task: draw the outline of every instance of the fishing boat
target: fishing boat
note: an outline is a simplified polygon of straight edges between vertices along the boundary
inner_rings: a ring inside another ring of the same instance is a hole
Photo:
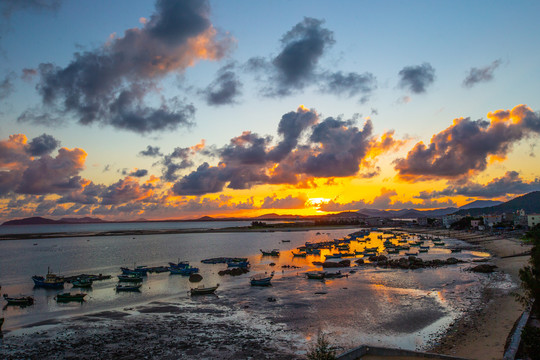
[[[73,293],[75,294],[69,293],[58,293],[55,298],[57,302],[61,302],[80,301],[84,301],[84,297],[88,294],[84,293]]]
[[[418,256],[418,253],[416,252],[405,252],[405,255],[410,256]]]
[[[199,286],[195,288],[191,288],[190,290],[190,294],[191,296],[200,295],[213,294],[219,286],[219,284],[215,285],[217,286],[211,287],[205,287],[202,285]]]
[[[135,274],[131,274],[127,275],[122,274],[117,276],[119,281],[122,282],[141,282],[143,281],[143,277],[139,275]]]
[[[77,279],[72,281],[71,284],[72,282],[73,287],[84,288],[90,288],[93,284],[93,280],[89,278],[79,278]]]
[[[32,276],[32,280],[33,280],[36,287],[55,288],[62,288],[64,287],[64,283],[65,281],[63,277],[59,276],[56,275],[50,272],[50,268],[48,268],[48,271],[45,277],[36,275]]]
[[[265,250],[260,249],[261,252],[263,256],[279,256],[280,254],[280,253],[279,249]]]
[[[135,284],[118,284],[115,286],[115,290],[118,292],[119,291],[140,291],[140,289],[142,286],[142,284],[141,283],[137,283]]]
[[[245,260],[247,261],[235,261],[227,262],[227,267],[230,268],[238,267],[239,268],[246,268],[250,265],[249,261]]]
[[[454,249],[450,249],[452,253],[457,253],[462,251],[462,249],[456,248],[452,248]]]
[[[337,258],[341,258],[342,256],[342,254],[340,253],[332,253],[334,254],[325,255],[325,259]]]
[[[321,280],[325,278],[326,272],[322,271],[318,271],[316,272],[307,272],[306,275],[308,279],[312,279]]]
[[[265,274],[261,274],[255,275],[250,278],[250,282],[251,286],[267,286],[271,285],[271,279],[273,278],[274,272],[272,272],[269,277],[265,272]]]
[[[286,243],[287,241],[287,243],[291,241],[289,240],[282,240],[282,243]]]
[[[122,273],[125,275],[134,275],[147,276],[148,270],[148,268],[144,266],[139,266],[132,269],[124,267],[121,267]]]
[[[199,272],[199,268],[193,267],[189,266],[182,268],[169,268],[170,273],[173,274],[179,274],[184,276],[188,276]]]
[[[423,248],[419,249],[419,253],[427,253],[429,249],[421,249]]]
[[[303,252],[292,252],[293,257],[306,257],[307,255],[307,253]]]
[[[8,294],[3,294],[3,298],[7,301],[7,305],[11,305],[24,306],[32,305],[34,302],[34,298],[31,296],[26,296],[22,295],[18,297],[9,297]]]
[[[168,263],[170,268],[184,268],[189,266],[189,262],[187,261],[179,261],[176,263],[170,262]],[[204,262],[202,263],[206,262],[204,260],[200,262]]]
[[[320,255],[321,251],[320,249],[314,249],[306,248],[306,252],[307,254]]]

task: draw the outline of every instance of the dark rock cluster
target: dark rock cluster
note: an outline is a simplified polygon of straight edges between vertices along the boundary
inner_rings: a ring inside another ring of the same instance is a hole
[[[383,255],[373,256],[369,257],[370,264],[380,267],[389,268],[411,269],[412,270],[421,268],[440,267],[440,266],[453,265],[460,263],[463,263],[463,261],[455,258],[449,258],[445,260],[436,259],[430,260],[424,260],[418,257],[413,256],[398,258],[400,259],[389,259]],[[364,259],[359,259],[355,261],[358,265],[365,264]]]
[[[249,269],[247,268],[232,268],[230,269],[222,270],[217,273],[221,276],[227,275],[236,276],[244,274],[249,272]]]

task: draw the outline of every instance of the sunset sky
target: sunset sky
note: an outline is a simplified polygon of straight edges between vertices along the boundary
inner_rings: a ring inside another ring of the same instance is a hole
[[[384,209],[457,207],[477,199],[506,200],[540,188],[540,167],[538,142],[540,131],[540,2],[532,1],[277,1],[131,1],[0,0],[0,220],[42,215],[51,218],[92,216],[111,220],[193,218],[201,216],[255,216],[267,213],[312,215],[365,208]]]

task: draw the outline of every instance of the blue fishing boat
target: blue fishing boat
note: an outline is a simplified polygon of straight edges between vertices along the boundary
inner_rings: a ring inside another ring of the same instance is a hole
[[[64,287],[64,283],[65,281],[63,277],[55,275],[56,274],[51,273],[49,268],[48,267],[48,272],[45,277],[36,275],[32,276],[32,279],[36,287],[53,288],[62,288]]]
[[[173,274],[179,274],[184,276],[188,276],[199,272],[199,268],[188,266],[187,267],[181,268],[169,268],[170,273]]]
[[[250,264],[249,261],[233,261],[227,263],[228,268],[235,267],[241,268],[245,268],[249,267]]]
[[[250,278],[250,282],[251,286],[267,286],[271,285],[271,279],[273,278],[274,272],[272,272],[269,277],[265,272],[265,274],[261,274],[255,275]]]
[[[143,266],[139,266],[132,269],[124,267],[121,267],[122,273],[125,275],[132,275],[147,276],[148,270],[148,268]]]
[[[72,282],[73,287],[86,288],[90,288],[93,284],[93,280],[89,278],[81,277],[83,278],[77,278],[77,279],[72,281],[71,284]]]
[[[179,261],[176,263],[170,262],[168,263],[170,268],[181,269],[181,268],[185,268],[189,266],[189,262],[187,261]],[[203,260],[202,262],[204,262]]]

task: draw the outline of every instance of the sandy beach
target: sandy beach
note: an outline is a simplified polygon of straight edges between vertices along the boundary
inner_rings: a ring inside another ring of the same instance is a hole
[[[485,308],[474,310],[455,322],[448,331],[446,335],[432,351],[443,354],[453,355],[466,358],[483,360],[502,359],[504,354],[505,344],[513,325],[523,312],[523,307],[512,294],[513,289],[488,288],[483,293]],[[458,231],[438,230],[431,230],[425,229],[415,232],[432,234],[437,236],[461,239],[471,244],[478,245],[493,255],[491,263],[497,266],[497,271],[508,274],[514,283],[519,284],[519,269],[526,265],[530,255],[518,256],[531,250],[531,245],[525,245],[518,239],[495,236],[487,236],[483,234]]]

